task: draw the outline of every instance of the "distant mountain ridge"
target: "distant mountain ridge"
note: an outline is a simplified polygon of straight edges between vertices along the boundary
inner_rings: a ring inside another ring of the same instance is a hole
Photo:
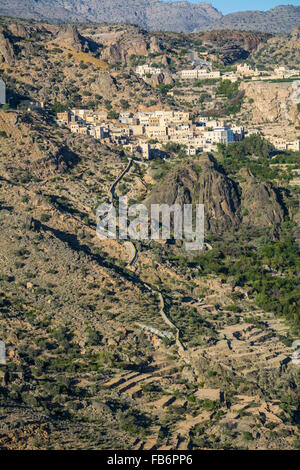
[[[300,24],[300,6],[280,6],[265,12],[261,11],[250,11],[233,13],[224,16],[208,2],[191,3],[184,1],[137,0],[11,0],[0,0],[0,15],[55,22],[71,22],[124,23],[136,24],[144,29],[156,31],[193,32],[211,30],[229,29],[277,33],[290,33],[294,27]]]
[[[24,18],[31,18],[42,20],[72,22],[78,21],[82,22],[115,23],[127,23],[136,24],[144,29],[183,32],[192,32],[200,27],[204,28],[214,21],[222,18],[222,14],[208,3],[202,2],[195,4],[185,1],[176,2],[172,1],[150,0],[34,0],[13,0],[9,1],[5,0],[0,0],[0,14],[10,16]]]
[[[232,13],[225,16],[209,25],[206,29],[213,30],[225,29],[234,30],[254,31],[272,33],[291,33],[292,30],[300,24],[300,6],[286,5],[288,6],[279,6],[267,11],[248,11]]]

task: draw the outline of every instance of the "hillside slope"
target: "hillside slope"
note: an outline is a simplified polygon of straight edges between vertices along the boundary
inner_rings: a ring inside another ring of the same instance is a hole
[[[169,148],[169,158],[146,161],[109,140],[98,140],[90,135],[76,134],[52,120],[58,109],[77,107],[99,110],[154,109],[185,109],[135,74],[138,56],[164,65],[168,72],[188,64],[188,49],[196,46],[219,53],[221,64],[248,56],[270,35],[239,32],[185,34],[171,33],[149,33],[130,25],[59,25],[3,18],[0,28],[0,74],[7,85],[9,105],[0,108],[0,338],[6,346],[6,364],[0,364],[0,449],[145,449],[168,450],[217,449],[299,449],[299,367],[291,360],[293,339],[300,337],[299,283],[300,257],[292,236],[297,229],[299,189],[289,184],[292,176],[276,164],[284,157],[298,169],[300,155],[279,155],[279,161],[269,158],[269,146],[255,135],[211,155],[204,153],[189,158],[177,146]],[[204,250],[189,252],[183,249],[184,240],[99,240],[96,231],[98,205],[109,200],[116,204],[119,195],[127,195],[129,204],[151,199],[155,202],[204,202],[208,219]],[[249,99],[244,114],[257,105]],[[287,99],[279,92],[276,101]]]
[[[299,69],[300,65],[300,56],[299,52],[300,44],[300,24],[288,35],[279,35],[270,37],[264,44],[260,44],[255,52],[247,62],[250,66],[256,67],[260,70],[271,70],[275,62],[277,66],[283,66],[290,68]]]
[[[242,247],[244,258],[238,261],[239,244],[230,242],[221,257],[216,247],[193,258],[178,249],[158,244],[150,251],[148,246],[137,245],[138,254],[135,266],[129,268],[125,244],[114,240],[100,241],[96,235],[94,209],[107,194],[111,183],[127,166],[126,160],[89,136],[77,137],[50,125],[46,116],[28,112],[0,112],[0,182],[1,188],[0,219],[0,244],[3,255],[0,259],[0,336],[7,348],[7,364],[0,366],[0,414],[1,424],[0,449],[188,449],[211,448],[292,449],[296,436],[298,370],[290,361],[291,349],[278,339],[288,340],[287,328],[281,320],[256,308],[251,299],[251,287],[238,285],[225,276],[220,279],[212,272],[232,254],[227,269],[241,262],[245,267],[256,251]],[[206,154],[198,161],[202,168],[200,193],[213,194],[210,209],[217,211],[219,217],[230,209],[224,202],[237,206],[238,197],[231,179],[225,177]],[[128,186],[136,188],[141,174],[135,163],[126,177]],[[251,200],[258,187],[250,174],[246,190]],[[223,220],[227,227],[238,220],[229,213]],[[174,341],[174,329],[169,325],[175,325],[180,340]],[[180,182],[187,188],[190,183],[183,175]],[[245,439],[245,432],[252,436],[250,441]],[[189,171],[197,179],[194,168]],[[256,207],[248,205],[250,213]]]

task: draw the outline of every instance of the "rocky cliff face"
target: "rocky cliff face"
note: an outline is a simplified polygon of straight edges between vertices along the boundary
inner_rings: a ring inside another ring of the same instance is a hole
[[[37,38],[41,37],[46,41],[50,39],[54,40],[63,46],[70,47],[78,52],[89,52],[94,53],[101,49],[102,44],[97,44],[90,39],[86,38],[80,34],[77,28],[74,24],[70,24],[58,26],[56,25],[28,24],[17,22],[13,23],[3,24],[0,28],[0,61],[5,62],[11,65],[15,59],[21,55],[27,57],[34,53],[34,45],[32,39],[33,37]]]
[[[156,37],[152,37],[146,33],[137,30],[131,33],[130,40],[129,42],[128,39],[125,35],[118,39],[118,40],[111,44],[103,51],[102,58],[107,60],[111,63],[120,63],[128,65],[130,56],[134,55],[141,56],[146,56],[150,53],[157,53],[161,52],[163,48],[160,42]]]
[[[83,46],[83,38],[80,36],[78,31],[75,25],[66,25],[62,27],[59,31],[57,35],[57,41],[65,44],[73,48],[77,51],[79,52],[82,50]]]
[[[284,219],[284,210],[282,205],[275,190],[269,183],[258,181],[250,170],[246,169],[242,169],[240,172],[240,176],[242,176],[243,180],[240,185],[242,192],[241,204],[242,208],[243,223],[255,227],[259,227],[282,223]]]
[[[254,101],[251,105],[252,117],[254,122],[259,123],[263,122],[286,121],[290,120],[295,122],[298,118],[297,105],[295,101],[297,92],[293,83],[289,82],[286,83],[282,82],[274,83],[259,81],[241,83],[241,89],[245,91],[245,97]]]
[[[226,176],[218,166],[213,157],[208,154],[202,154],[199,161],[200,168],[199,187],[199,191],[196,195],[196,203],[204,204],[206,216],[207,226],[206,230],[216,233],[220,232],[227,231],[239,225],[240,221],[240,212],[239,208],[240,202],[238,188],[235,182]]]
[[[8,26],[8,29],[13,36],[17,38],[28,39],[30,38],[31,32],[25,25],[15,22],[17,23],[13,23]]]
[[[11,65],[13,61],[15,56],[14,48],[12,43],[7,35],[6,31],[4,29],[0,30],[0,61],[5,62]]]
[[[271,35],[263,33],[259,33],[232,31],[212,31],[210,32],[205,32],[201,37],[204,44],[208,44],[216,49],[214,52],[211,48],[211,53],[216,53],[225,65],[228,64],[233,63],[238,60],[244,60],[258,48],[260,44],[264,44],[265,42]]]
[[[90,39],[88,39],[80,34],[77,28],[74,24],[69,24],[58,27],[58,31],[55,39],[59,43],[70,47],[74,49],[78,52],[90,52],[95,53],[100,49],[101,45],[96,43]]]
[[[163,83],[164,84],[168,85],[173,83],[174,81],[170,73],[169,72],[165,72],[158,75],[154,75],[149,78],[144,79],[145,82],[148,83],[154,88]]]
[[[67,2],[62,0],[38,0],[34,2],[30,0],[12,0],[8,5],[6,1],[0,0],[0,13],[4,15],[27,18],[33,18],[41,20],[62,21],[67,21],[121,23],[126,23],[137,24],[145,29],[184,32],[191,32],[196,30],[200,27],[205,27],[214,21],[222,17],[222,14],[214,8],[209,3],[201,2],[196,4],[185,1],[133,0],[68,0]]]

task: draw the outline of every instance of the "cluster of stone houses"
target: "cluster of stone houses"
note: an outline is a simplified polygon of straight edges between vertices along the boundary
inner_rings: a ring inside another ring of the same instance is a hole
[[[265,136],[273,145],[276,150],[281,151],[300,151],[300,140],[295,140],[287,141],[281,138],[275,137],[271,135],[269,136]]]
[[[107,111],[93,111],[85,109],[73,109],[68,111],[57,114],[57,123],[68,127],[71,132],[83,135],[91,135],[105,143],[119,145],[132,153],[138,153],[143,159],[148,159],[161,156],[166,144],[171,143],[176,143],[184,146],[187,155],[194,155],[203,151],[216,151],[218,144],[227,144],[241,140],[247,135],[261,133],[256,129],[248,129],[246,132],[243,126],[236,126],[222,119],[217,120],[206,117],[200,117],[194,122],[191,118],[190,113],[182,111],[160,110],[149,112],[124,112],[120,114],[118,119],[108,119]],[[300,141],[296,140],[291,142],[271,136],[266,136],[277,150],[287,150],[300,151]]]
[[[217,79],[221,77],[221,71],[212,71],[207,68],[197,67],[194,68],[182,70],[174,74],[174,78],[177,78],[185,80],[208,79]],[[158,75],[164,72],[164,69],[154,67],[147,64],[141,65],[136,68],[136,74],[143,78],[148,75]]]
[[[246,77],[250,77],[254,80],[258,80],[283,79],[294,77],[300,77],[300,71],[296,69],[287,69],[283,66],[277,67],[270,73],[265,71],[264,72],[260,71],[256,68],[254,69],[250,66],[246,64],[238,64],[236,74],[240,78]]]
[[[236,74],[241,78],[247,76],[245,77],[256,76],[260,76],[261,74],[261,73],[257,68],[253,69],[252,67],[245,63],[243,64],[238,64],[237,67]]]
[[[236,140],[241,140],[244,136],[244,127],[233,127],[223,120],[219,121],[200,118],[196,123],[192,121],[188,112],[159,110],[152,112],[120,113],[119,119],[109,120],[106,112],[79,109],[72,110],[57,114],[57,123],[68,127],[71,132],[83,135],[91,135],[107,144],[117,144],[132,152],[139,152],[143,158],[149,159],[159,154],[167,143],[173,142],[184,145],[188,155],[194,155],[200,151],[216,151],[218,143],[227,144]]]
[[[201,66],[202,67],[193,67],[189,69],[186,69],[179,71],[173,75],[173,79],[190,80],[221,79],[229,79],[232,81],[237,81],[241,76],[241,74],[237,72],[221,72],[218,70],[212,70],[209,68]],[[158,75],[164,72],[164,70],[159,68],[152,67],[146,64],[141,66],[137,67],[136,72],[139,76],[144,77],[148,75]]]
[[[183,80],[220,79],[228,79],[233,82],[245,78],[251,78],[253,80],[264,80],[290,78],[296,76],[300,76],[300,71],[295,69],[286,69],[284,66],[275,68],[272,72],[260,71],[256,68],[252,68],[249,64],[238,64],[236,71],[231,71],[221,72],[217,70],[211,70],[211,68],[201,66],[197,67],[193,67],[179,71],[173,77]],[[148,75],[158,75],[164,72],[163,69],[154,67],[147,64],[137,66],[136,71],[139,76],[144,77]]]
[[[279,79],[295,77],[300,77],[300,71],[295,69],[287,69],[284,67],[280,67],[274,68],[273,72],[260,71],[256,68],[253,68],[247,64],[237,64],[237,71],[228,71],[226,72],[214,71],[204,68],[195,68],[183,70],[177,73],[177,77],[183,79],[188,80],[211,79],[228,79],[233,82],[237,81],[238,79],[249,78],[251,77],[252,80],[262,80]]]

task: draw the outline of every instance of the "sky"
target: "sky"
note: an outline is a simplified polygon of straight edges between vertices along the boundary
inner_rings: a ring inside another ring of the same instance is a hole
[[[239,0],[201,0],[203,1],[207,1],[224,14],[240,11],[251,10],[268,10],[277,6],[282,5],[289,5],[300,6],[300,0]],[[187,0],[197,4],[199,0]]]

